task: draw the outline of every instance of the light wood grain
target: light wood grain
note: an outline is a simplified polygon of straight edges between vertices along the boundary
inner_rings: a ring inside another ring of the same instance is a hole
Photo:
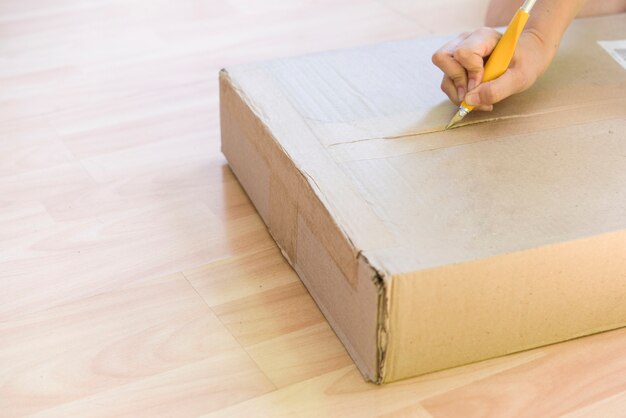
[[[217,70],[232,64],[429,34],[465,30],[480,26],[487,0],[447,0],[441,3],[418,0],[281,0],[270,2],[255,0],[3,0],[0,4],[0,396],[0,417],[268,416],[389,417],[526,416],[616,417],[626,411],[626,333],[620,330],[380,387],[365,383],[294,272],[289,268],[219,151]]]
[[[209,306],[215,307],[256,295],[287,285],[299,283],[299,278],[290,267],[282,258],[279,251],[274,245],[270,245],[267,249],[242,256],[235,256],[216,261],[200,267],[184,272],[185,276],[204,299]]]
[[[498,359],[395,383],[380,387],[364,382],[360,374],[354,366],[350,366],[276,390],[268,394],[257,397],[207,415],[207,417],[252,416],[275,417],[316,417],[320,416],[339,417],[382,416],[397,413],[401,415],[409,411],[425,411],[420,402],[443,393],[516,367],[543,355],[542,351],[523,353],[504,359]]]
[[[241,298],[235,301],[212,307],[215,313],[238,341],[245,347],[287,334],[314,325],[321,323],[325,320],[300,281],[294,283],[275,288],[256,295]]]
[[[64,416],[106,415],[110,416],[131,415],[139,413],[164,415],[180,411],[186,414],[195,414],[237,402],[248,397],[271,391],[274,387],[189,284],[182,274],[178,273],[156,281],[102,293],[49,309],[42,314],[27,314],[17,319],[0,323],[0,371],[3,395],[0,399],[0,410],[9,417],[36,413]],[[97,415],[93,410],[94,405],[99,405]]]
[[[543,349],[546,355],[516,368],[465,386],[425,401],[422,405],[434,416],[453,416],[461,414],[467,417],[499,417],[508,414],[512,416],[560,416],[595,404],[614,393],[626,390],[626,358],[623,354],[626,349],[626,330],[615,331],[577,340]],[[466,405],[472,405],[471,411]]]

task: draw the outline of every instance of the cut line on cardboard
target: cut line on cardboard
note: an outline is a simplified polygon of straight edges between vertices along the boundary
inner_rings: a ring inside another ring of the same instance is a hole
[[[626,70],[626,40],[615,40],[611,41],[598,41],[598,44],[610,54],[615,60],[619,64]]]
[[[555,113],[572,109],[579,108],[579,105],[569,105],[558,107],[539,112],[535,112],[524,114],[520,114],[506,115],[483,119],[473,120],[467,120],[459,122],[454,128],[450,129],[450,131],[462,128],[463,127],[507,120],[514,119],[528,118],[530,117],[546,115],[551,113]],[[444,126],[429,130],[410,132],[398,135],[385,137],[382,139],[390,140],[407,138],[426,134],[447,131],[446,126]]]
[[[366,138],[362,138],[350,141],[338,142],[327,145],[327,149],[339,146],[370,141],[391,140],[399,140],[448,131],[453,132],[461,128],[469,126],[484,124],[491,122],[497,122],[516,119],[521,119],[547,115],[581,108],[579,104],[573,104],[557,107],[553,107],[544,111],[521,114],[504,115],[485,119],[467,120],[462,121],[452,129],[446,130],[445,124],[435,128],[419,129],[409,131],[405,133],[390,136]],[[592,105],[607,104],[615,102],[620,102],[624,99],[600,101]],[[467,141],[471,143],[476,141]]]
[[[468,145],[479,142],[500,140],[505,137],[527,134],[535,131],[537,126],[542,126],[546,129],[555,129],[588,124],[594,120],[609,121],[615,121],[624,120],[626,105],[626,98],[598,101],[575,109],[568,106],[561,107],[557,111],[554,107],[548,111],[530,114],[499,117],[499,123],[489,124],[484,128],[476,127],[467,127],[466,135],[458,135],[454,130],[436,133],[429,135],[408,136],[392,139],[374,138],[354,143],[340,143],[326,149],[335,161],[342,162],[378,159]],[[475,123],[471,125],[481,126],[485,124]]]

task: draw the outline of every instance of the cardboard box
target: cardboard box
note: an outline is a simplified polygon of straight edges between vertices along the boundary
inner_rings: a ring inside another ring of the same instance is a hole
[[[626,39],[626,15],[579,20],[571,26],[549,71],[529,90],[497,105],[494,113],[473,113],[459,130],[442,131],[456,110],[439,89],[441,73],[429,62],[432,54],[447,38],[423,38],[229,68],[220,73],[222,149],[234,171],[286,257],[301,278],[365,377],[380,384],[619,327],[626,325],[626,70],[597,41]]]

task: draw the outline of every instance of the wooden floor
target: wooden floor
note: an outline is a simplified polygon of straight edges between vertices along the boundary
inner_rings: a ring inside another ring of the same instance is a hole
[[[242,62],[436,33],[461,31],[480,26],[487,0],[273,0],[0,0],[0,416],[83,417],[301,416],[322,417],[483,417],[626,417],[626,330],[620,330],[381,387],[365,383],[293,271],[283,258],[219,152],[217,73],[221,67]]]

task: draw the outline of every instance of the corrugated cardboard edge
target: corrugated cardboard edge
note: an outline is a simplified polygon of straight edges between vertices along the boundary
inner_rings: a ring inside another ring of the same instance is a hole
[[[626,229],[603,234],[505,254],[498,256],[393,276],[393,310],[389,312],[392,326],[385,359],[383,383],[395,381],[556,343],[626,326]],[[433,347],[447,347],[438,351]],[[422,339],[430,339],[426,344]]]
[[[225,69],[220,74],[220,100],[222,139],[222,150],[235,174],[263,219],[286,259],[294,268],[366,379],[379,384],[384,381],[389,327],[390,276],[372,266],[335,221],[317,193],[316,185],[307,173],[299,169],[275,137],[263,114],[237,85]],[[337,245],[350,247],[356,268],[347,270],[335,262],[336,255],[328,252],[321,241],[329,238],[317,236],[319,228],[309,228],[309,222],[321,223],[327,230],[332,229],[332,242],[343,241]],[[304,200],[308,205],[299,205]],[[360,291],[360,297],[353,297]]]
[[[376,274],[374,278],[376,286],[378,290],[378,304],[377,327],[376,339],[377,349],[377,374],[375,383],[380,384],[384,383],[387,377],[387,364],[390,326],[391,288],[392,281],[390,276],[381,273],[372,267]],[[371,266],[367,260],[366,257],[362,256],[365,261]]]

